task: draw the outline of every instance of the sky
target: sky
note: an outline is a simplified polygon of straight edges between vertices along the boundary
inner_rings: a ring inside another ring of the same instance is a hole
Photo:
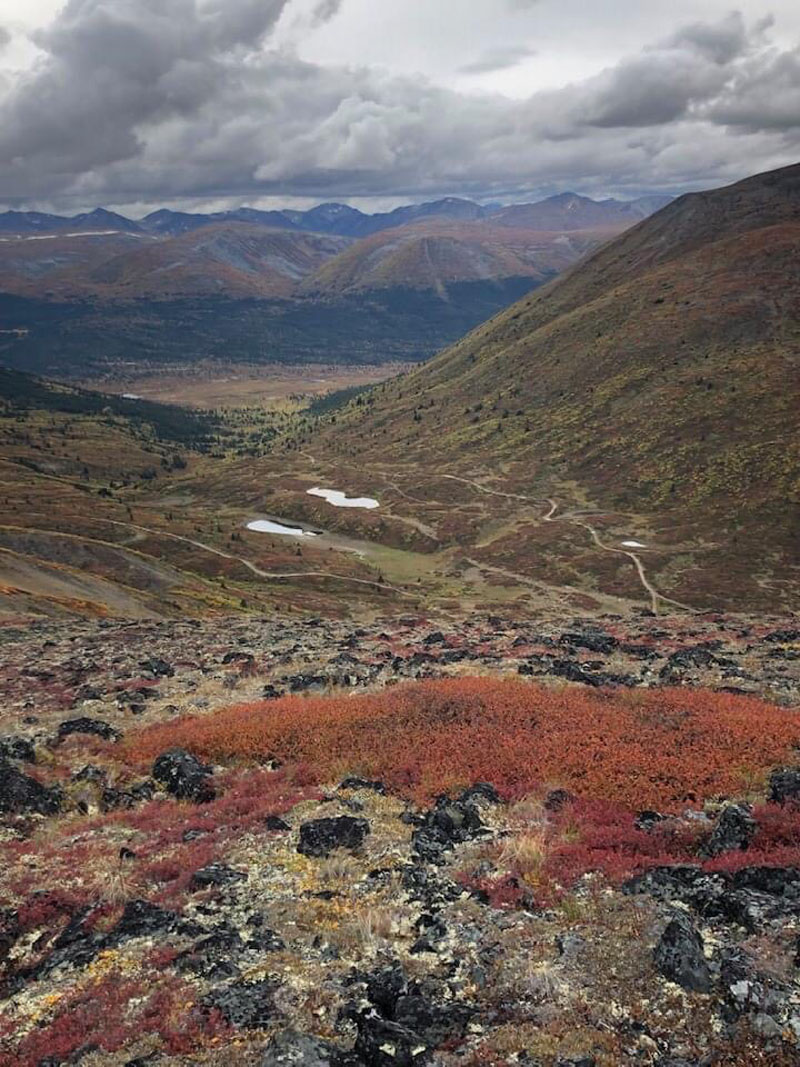
[[[735,7],[722,0],[230,0],[0,0],[0,207],[80,211],[100,204],[138,215],[160,206],[206,211],[238,206],[302,206],[338,199],[370,211],[451,194],[490,202],[527,200],[565,191],[630,198],[650,192],[675,193],[718,185],[800,160],[800,4],[795,0],[743,0]]]

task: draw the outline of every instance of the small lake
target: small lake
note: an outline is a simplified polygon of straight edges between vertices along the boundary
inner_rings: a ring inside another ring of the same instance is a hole
[[[247,524],[247,529],[252,531],[266,533],[296,537],[315,537],[317,534],[299,527],[295,527],[271,520],[254,520]]]
[[[333,506],[340,507],[353,508],[374,509],[379,507],[379,501],[373,498],[367,497],[348,497],[345,493],[340,491],[316,487],[307,490],[307,494],[323,498]]]

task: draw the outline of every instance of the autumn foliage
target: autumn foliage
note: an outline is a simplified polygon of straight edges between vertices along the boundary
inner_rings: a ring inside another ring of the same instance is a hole
[[[237,706],[203,717],[188,718],[144,730],[127,743],[127,756],[133,762],[149,760],[166,748],[179,745],[208,760],[224,762],[274,759],[306,766],[320,782],[345,773],[360,773],[380,778],[390,786],[422,802],[443,791],[480,780],[491,781],[506,798],[514,799],[546,786],[563,786],[585,800],[601,800],[630,808],[672,810],[719,796],[741,795],[759,781],[770,767],[791,759],[793,747],[800,744],[800,716],[756,699],[724,693],[678,689],[596,691],[573,687],[552,689],[521,681],[475,678],[442,680],[397,686],[375,694],[334,698],[291,698]]]

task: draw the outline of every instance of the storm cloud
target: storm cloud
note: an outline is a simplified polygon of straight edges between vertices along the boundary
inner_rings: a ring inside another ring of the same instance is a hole
[[[581,81],[517,98],[486,92],[469,92],[378,67],[308,62],[275,31],[281,24],[310,27],[334,19],[348,0],[231,0],[70,0],[53,22],[34,36],[42,57],[0,92],[0,200],[12,205],[43,201],[81,205],[198,197],[247,198],[284,194],[322,198],[453,193],[488,196],[551,188],[630,190],[676,189],[728,179],[796,159],[800,142],[800,51],[773,43],[770,19],[747,20],[738,13],[713,22],[687,24]],[[462,69],[478,73],[513,66],[535,52],[528,44],[488,48]],[[506,0],[497,0],[498,13],[509,8]]]

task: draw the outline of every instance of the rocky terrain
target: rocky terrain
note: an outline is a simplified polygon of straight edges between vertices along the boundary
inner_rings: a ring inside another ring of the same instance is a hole
[[[795,1064],[800,1057],[800,812],[799,720],[800,621],[718,615],[657,617],[643,611],[637,619],[524,620],[482,615],[444,626],[422,617],[387,618],[365,627],[319,619],[36,622],[3,632],[0,787],[2,821],[0,1063],[28,1067],[185,1064],[407,1066],[513,1064],[577,1067]]]

